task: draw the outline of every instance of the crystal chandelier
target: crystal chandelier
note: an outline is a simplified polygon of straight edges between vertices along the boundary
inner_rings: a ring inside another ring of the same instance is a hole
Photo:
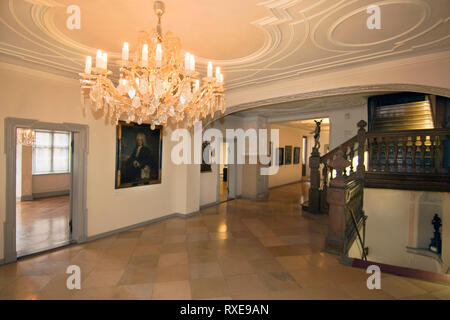
[[[35,142],[36,138],[35,137],[35,131],[31,129],[19,129],[21,128],[17,129],[17,144],[19,144],[25,146],[32,146]]]
[[[150,34],[144,31],[140,32],[134,56],[130,62],[128,43],[124,43],[121,60],[117,61],[120,67],[120,75],[116,86],[109,77],[114,73],[108,69],[108,55],[98,49],[94,68],[92,64],[92,58],[87,56],[84,73],[80,73],[82,105],[85,112],[85,100],[89,99],[91,107],[94,112],[100,112],[113,123],[117,123],[120,119],[140,124],[144,122],[151,124],[152,129],[159,125],[165,126],[170,122],[188,127],[208,116],[214,117],[216,111],[225,112],[223,78],[220,67],[216,67],[215,74],[213,74],[213,65],[209,61],[207,69],[207,76],[200,80],[200,75],[195,70],[195,56],[186,52],[183,59],[180,49],[180,40],[169,32],[163,35],[161,27],[161,18],[165,11],[165,7],[163,1],[154,1],[154,10],[158,19],[157,27]]]

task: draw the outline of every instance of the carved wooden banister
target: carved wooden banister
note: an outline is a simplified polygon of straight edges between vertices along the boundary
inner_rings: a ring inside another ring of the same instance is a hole
[[[435,129],[431,129],[411,130],[407,130],[387,132],[370,132],[366,133],[367,137],[375,137],[379,136],[390,137],[409,136],[414,135],[419,136],[423,135],[427,136],[434,135],[445,136],[450,134],[450,129],[444,128],[437,128]]]
[[[322,157],[320,161],[323,166],[322,173],[323,173],[322,190],[326,190],[329,183],[333,178],[333,170],[330,170],[330,162],[334,160],[338,155],[341,156],[348,161],[348,166],[345,167],[342,172],[344,177],[349,177],[357,174],[361,177],[364,173],[365,167],[364,163],[366,147],[366,136],[367,134],[365,128],[367,124],[363,119],[357,124],[359,128],[357,135],[351,138]],[[354,163],[355,157],[359,158],[357,164]]]
[[[318,150],[313,150],[310,159],[310,176],[311,180],[308,205],[309,212],[320,213],[328,213],[327,192],[330,183],[337,177],[352,177],[357,174],[363,174],[364,170],[364,154],[366,146],[366,133],[365,128],[368,124],[362,120],[358,123],[359,133],[325,155],[321,157]],[[332,167],[331,163],[340,158],[344,159],[347,165],[339,171]],[[354,160],[358,156],[358,162],[356,166]],[[320,173],[320,168],[322,168],[322,176]]]
[[[450,129],[441,128],[439,129],[415,130],[388,132],[373,132],[367,133],[368,146],[369,152],[369,163],[367,171],[371,173],[421,174],[421,175],[444,174],[448,174],[448,164],[446,167],[444,162],[446,150],[446,143],[450,134]]]
[[[342,171],[342,176],[348,180],[362,178],[366,187],[404,189],[431,191],[450,191],[450,179],[449,172],[450,152],[450,129],[443,128],[423,130],[414,130],[390,132],[366,132],[367,123],[362,120],[358,123],[359,130],[357,134],[323,156],[319,154],[318,150],[314,150],[310,158],[310,173],[311,181],[308,204],[308,208],[312,212],[327,213],[329,205],[327,201],[327,193],[331,182],[341,174],[331,167],[330,163],[339,156],[348,161],[348,165]]]
[[[358,136],[356,135],[351,138],[337,147],[330,151],[326,154],[322,156],[321,157],[320,159],[321,163],[325,163],[327,160],[331,159],[336,155],[338,151],[349,147],[350,146],[354,145],[358,140]]]

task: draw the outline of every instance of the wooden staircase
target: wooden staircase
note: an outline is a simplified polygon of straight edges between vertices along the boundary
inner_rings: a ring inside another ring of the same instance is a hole
[[[363,211],[363,204],[364,188],[402,189],[408,190],[450,192],[450,129],[443,128],[435,129],[370,132],[366,131],[367,123],[362,120],[357,124],[359,129],[356,135],[328,153],[322,156],[314,148],[310,158],[311,182],[308,202],[302,205],[305,211],[318,214],[329,214],[329,231],[326,243],[326,251],[345,255],[357,237],[363,239],[365,235],[359,236],[359,231],[364,228],[366,218]],[[364,244],[362,239],[361,244],[364,249]]]

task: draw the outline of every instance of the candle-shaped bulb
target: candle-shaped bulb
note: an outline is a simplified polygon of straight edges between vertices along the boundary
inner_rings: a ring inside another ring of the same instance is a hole
[[[156,59],[157,67],[160,67],[161,66],[162,58],[162,47],[160,43],[158,43],[156,49]]]
[[[195,71],[195,57],[192,53],[190,56],[190,69],[191,71]]]
[[[102,67],[103,69],[107,69],[107,53],[103,53],[102,58]]]
[[[124,61],[128,61],[129,57],[129,46],[127,42],[124,42],[122,50],[122,60]]]
[[[190,69],[190,53],[188,52],[186,52],[185,57],[185,71],[189,71]]]
[[[91,74],[92,60],[91,56],[87,56],[86,58],[85,73],[87,74]]]
[[[208,78],[212,78],[213,74],[213,68],[211,60],[209,63],[208,61],[207,76]]]
[[[198,91],[199,89],[199,80],[197,79],[195,83],[195,91]]]
[[[221,83],[223,83],[224,79],[222,72],[219,76],[218,82],[219,81]]]
[[[97,50],[96,61],[96,68],[101,68],[102,66],[102,52],[101,50]]]
[[[221,71],[220,67],[216,67],[216,75],[215,75],[217,79],[219,79]]]
[[[142,50],[142,63],[143,67],[147,67],[148,59],[148,45],[146,44],[144,44]]]

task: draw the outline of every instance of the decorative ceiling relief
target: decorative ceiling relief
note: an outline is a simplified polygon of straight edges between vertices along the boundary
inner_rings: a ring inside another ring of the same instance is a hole
[[[206,75],[206,63],[210,60],[223,67],[227,90],[256,85],[304,75],[312,72],[325,71],[376,61],[422,54],[450,48],[450,6],[448,0],[246,0],[239,1],[219,0],[176,1],[167,0],[166,5],[172,14],[163,27],[171,30],[183,39],[183,47],[197,56],[198,70]],[[139,30],[151,30],[156,22],[154,18],[148,19],[154,2],[147,0],[1,0],[0,5],[0,59],[15,64],[36,65],[49,71],[76,78],[83,66],[86,55],[94,56],[97,47],[107,51],[111,61],[121,58],[121,53],[117,51],[124,41],[131,40]],[[67,29],[67,19],[71,16],[66,9],[72,5],[79,6],[81,15],[81,29]],[[367,22],[371,15],[366,11],[371,4],[380,8],[381,29],[368,29]]]

